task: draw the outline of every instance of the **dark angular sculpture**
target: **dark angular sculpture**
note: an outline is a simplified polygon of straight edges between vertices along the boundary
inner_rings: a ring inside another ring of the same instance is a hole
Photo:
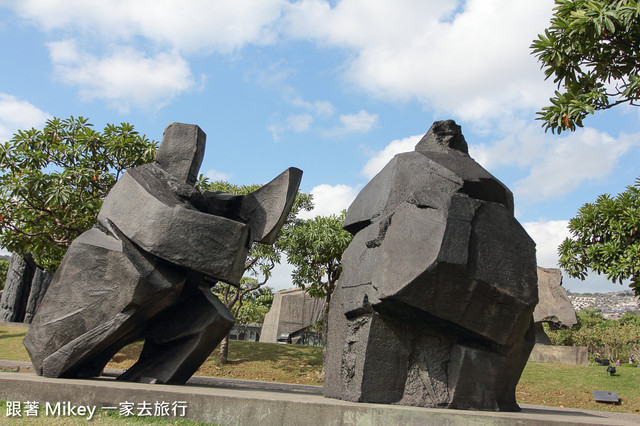
[[[25,318],[26,310],[30,295],[32,282],[36,266],[30,255],[24,258],[13,252],[9,265],[5,282],[5,288],[0,299],[0,321],[9,322],[23,322]]]
[[[547,268],[537,267],[538,279],[538,288],[539,302],[533,313],[535,329],[536,329],[536,343],[547,345],[551,345],[551,341],[543,329],[542,323],[546,322],[552,330],[567,329],[577,324],[577,319],[574,307],[568,298],[566,290],[562,286],[562,273],[560,269],[554,268]]]
[[[535,244],[513,216],[513,196],[507,188],[468,156],[467,145],[458,125],[450,120],[435,123],[412,152],[397,155],[360,193],[347,212],[344,228],[356,235],[342,257],[343,272],[330,303],[325,370],[324,396],[345,400],[447,408],[511,411],[519,409],[515,397],[515,388],[534,344],[532,313],[538,300],[536,270]]]
[[[50,272],[41,268],[34,262],[33,257],[29,254],[23,257],[13,252],[5,281],[6,287],[6,292],[0,292],[0,321],[31,323],[34,316],[53,277]]]
[[[255,192],[246,196],[199,190],[193,186],[204,154],[205,134],[195,125],[173,123],[167,127],[155,162],[128,170],[105,197],[96,226],[78,237],[70,246],[35,316],[24,342],[37,373],[49,377],[90,377],[98,375],[116,352],[133,341],[144,339],[144,347],[138,362],[121,376],[120,380],[178,384],[186,382],[234,325],[234,319],[230,312],[209,290],[218,280],[237,285],[244,271],[244,264],[250,244],[255,241],[271,244],[291,209],[302,175],[300,170],[291,168]]]

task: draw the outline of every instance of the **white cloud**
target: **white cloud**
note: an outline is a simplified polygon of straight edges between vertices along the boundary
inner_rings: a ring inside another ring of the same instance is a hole
[[[334,214],[340,214],[341,211],[348,208],[358,194],[359,188],[340,184],[336,185],[321,184],[315,187],[310,191],[313,196],[314,208],[311,212],[303,211],[298,215],[305,220],[317,216],[328,216]]]
[[[532,202],[550,198],[558,198],[577,189],[584,181],[601,179],[612,174],[620,158],[632,147],[640,144],[640,134],[630,135],[621,134],[618,138],[614,138],[605,133],[600,132],[592,128],[584,128],[563,138],[558,138],[553,145],[540,150],[545,156],[538,161],[534,162],[527,177],[518,181],[514,185],[514,194],[520,200]]]
[[[344,132],[358,132],[365,133],[369,131],[377,124],[378,120],[378,114],[371,114],[361,109],[358,113],[352,114],[340,115],[339,119],[343,126]]]
[[[115,52],[114,46],[131,44],[142,40],[150,49],[144,54],[111,53],[102,58],[93,56],[91,62],[106,65],[122,59],[133,59],[139,69],[150,70],[145,64],[170,65],[167,73],[177,73],[177,87],[169,89],[160,67],[154,68],[160,94],[152,96],[142,86],[134,93],[139,99],[165,102],[194,83],[182,55],[189,53],[235,52],[245,46],[272,44],[283,38],[310,40],[324,46],[338,47],[349,51],[349,58],[342,68],[348,83],[375,95],[392,99],[417,99],[427,107],[476,122],[511,115],[519,109],[537,108],[548,100],[553,88],[552,82],[545,82],[538,65],[529,48],[532,40],[547,27],[552,13],[553,0],[399,0],[391,2],[380,0],[302,0],[298,1],[276,0],[192,0],[187,2],[143,0],[105,0],[97,3],[80,0],[16,0],[5,2],[21,16],[48,31],[63,33],[66,37],[84,41],[87,46],[103,46]],[[122,87],[98,72],[98,83],[85,82],[89,70],[100,71],[94,67],[68,64],[69,58],[58,65],[59,72],[72,71],[71,81],[82,80],[83,95],[109,99],[108,86]],[[329,116],[335,112],[328,101],[313,102],[303,101],[315,116]],[[362,125],[363,132],[371,123],[346,114],[344,127]],[[148,52],[173,52],[161,54]]]
[[[236,0],[232,1],[218,0],[163,1],[149,0],[104,0],[97,2],[88,2],[84,0],[19,0],[8,3],[17,13],[45,30],[59,30],[94,35],[111,42],[128,42],[140,36],[160,46],[187,52],[199,50],[229,52],[250,43],[261,44],[271,43],[278,38],[272,26],[280,16],[286,0]]]
[[[19,130],[25,130],[34,127],[41,127],[50,116],[49,114],[41,110],[27,101],[19,99],[11,95],[0,93],[0,142],[4,142],[10,140],[15,132]]]
[[[306,38],[322,44],[346,48],[353,51],[352,59],[346,66],[346,74],[349,82],[366,91],[382,97],[402,100],[418,98],[425,106],[455,114],[463,119],[477,121],[511,115],[515,109],[537,108],[546,101],[552,92],[552,83],[546,82],[529,48],[532,40],[548,26],[553,6],[553,0],[469,0],[462,4],[458,1],[399,0],[394,2],[363,0],[342,0],[333,7],[325,0],[303,0],[291,4],[285,15],[288,34],[295,38]]]
[[[279,140],[281,133],[291,130],[298,133],[303,132],[309,131],[312,123],[314,119],[310,114],[294,114],[288,116],[283,124],[271,124],[267,126],[267,130],[271,132],[272,136],[275,141]]]
[[[160,108],[182,93],[194,88],[195,80],[186,61],[177,54],[163,53],[150,57],[141,52],[128,47],[121,46],[108,55],[102,57],[98,57],[80,50],[73,40],[48,43],[56,77],[66,83],[78,87],[81,96],[88,100],[98,99],[107,101],[111,106],[125,112],[132,107],[144,108],[149,107],[156,109]]]
[[[351,133],[367,133],[378,124],[378,115],[369,113],[365,110],[361,110],[357,113],[353,114],[344,114],[339,116],[340,125],[337,127],[323,131],[324,137],[339,137]]]
[[[291,275],[294,269],[293,265],[289,264],[286,260],[286,256],[283,255],[281,259],[281,263],[276,265],[271,272],[271,276],[265,285],[270,287],[277,291],[285,289],[290,289],[295,287],[292,282]]]
[[[300,114],[298,115],[292,115],[287,118],[288,128],[289,128],[296,132],[303,132],[308,131],[313,120],[312,116],[308,114]]]
[[[536,243],[536,249],[537,265],[546,268],[558,268],[558,255],[557,250],[559,245],[563,242],[565,238],[570,237],[570,232],[567,227],[568,220],[553,220],[551,221],[526,222],[521,224],[530,236]],[[579,293],[590,292],[603,292],[622,291],[628,288],[628,284],[620,285],[607,280],[605,276],[600,275],[593,273],[589,273],[584,281],[576,278],[572,278],[563,273],[563,287],[573,292]]]
[[[558,268],[558,256],[557,249],[564,239],[571,235],[567,227],[568,220],[555,220],[551,221],[525,222],[522,225],[529,235],[536,243],[536,254],[538,266],[549,268]]]
[[[205,175],[209,180],[214,181],[229,181],[233,174],[221,172],[214,169],[209,169],[205,174]]]
[[[564,133],[560,136],[546,133],[535,123],[516,122],[498,129],[495,133],[506,134],[504,138],[491,144],[470,144],[469,149],[473,158],[485,168],[494,169],[503,166],[516,166],[527,171],[527,176],[510,185],[518,202],[531,203],[548,199],[559,198],[577,189],[585,182],[604,179],[613,173],[621,158],[633,148],[640,146],[640,134],[619,134],[617,138],[589,127],[583,128],[571,133]]]
[[[394,140],[387,145],[383,150],[374,154],[361,171],[362,175],[370,179],[372,178],[383,169],[386,164],[397,154],[405,152],[413,151],[415,147],[422,137],[424,135],[414,135],[406,138]]]

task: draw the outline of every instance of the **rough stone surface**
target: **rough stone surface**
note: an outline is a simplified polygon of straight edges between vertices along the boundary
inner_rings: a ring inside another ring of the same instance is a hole
[[[562,274],[560,269],[538,267],[538,290],[539,302],[534,311],[534,321],[536,329],[536,343],[550,345],[551,342],[542,327],[542,323],[547,322],[552,330],[572,328],[571,327],[578,323],[574,307],[568,298],[566,290],[562,286]]]
[[[25,315],[27,303],[31,288],[31,283],[34,275],[35,265],[29,256],[25,259],[13,252],[6,276],[5,286],[0,303],[0,321],[13,322],[23,322]]]
[[[265,316],[260,336],[260,342],[276,343],[278,338],[282,334],[293,334],[321,320],[324,298],[314,298],[308,295],[303,289],[298,288],[276,292],[270,311]]]
[[[450,120],[435,123],[412,152],[397,155],[360,193],[347,212],[344,227],[355,236],[342,258],[343,272],[330,303],[325,370],[324,396],[354,401],[465,409],[512,411],[519,409],[515,399],[515,388],[534,344],[533,311],[538,299],[535,253],[535,244],[513,216],[513,197],[508,189],[467,155],[467,146],[458,126]]]
[[[27,301],[24,320],[25,323],[31,323],[34,315],[44,296],[53,277],[51,272],[36,266],[30,288],[29,296]]]
[[[11,288],[6,294],[6,298],[2,297],[3,292],[0,292],[0,321],[8,321],[30,323],[45,293],[52,278],[52,273],[37,266],[30,255],[23,258],[13,252],[7,276],[6,285]]]
[[[209,290],[218,280],[238,285],[250,244],[277,233],[290,209],[301,178],[301,171],[294,168],[285,171],[256,195],[240,196],[200,190],[193,186],[204,152],[205,136],[200,127],[173,122],[165,131],[156,162],[128,170],[105,198],[96,226],[83,234],[72,243],[54,277],[23,341],[37,373],[49,377],[89,377],[99,375],[105,365],[123,346],[137,340],[145,340],[142,353],[137,363],[120,376],[121,380],[154,383],[185,383],[233,326],[234,318],[228,310]]]

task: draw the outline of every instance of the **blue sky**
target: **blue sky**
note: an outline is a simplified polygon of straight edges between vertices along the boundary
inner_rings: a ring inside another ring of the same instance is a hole
[[[584,128],[572,134],[545,134],[535,116],[555,90],[530,54],[530,42],[548,26],[553,6],[552,0],[333,0],[183,0],[179,1],[129,0],[0,0],[0,140],[8,140],[16,130],[42,126],[48,117],[86,116],[99,130],[107,123],[129,122],[148,137],[160,141],[165,125],[175,121],[197,124],[207,133],[207,149],[201,172],[214,179],[224,179],[237,184],[265,183],[291,165],[304,170],[301,190],[315,194],[316,214],[331,214],[347,208],[362,187],[397,153],[411,150],[433,121],[452,118],[461,125],[472,156],[514,192],[517,217],[537,243],[539,266],[556,267],[556,246],[567,236],[566,223],[584,203],[594,201],[600,193],[618,193],[640,176],[638,157],[640,142],[639,109],[623,106],[588,117]],[[565,278],[564,286],[574,292],[626,290],[595,275],[584,282]],[[289,268],[278,268],[268,285],[287,289]]]

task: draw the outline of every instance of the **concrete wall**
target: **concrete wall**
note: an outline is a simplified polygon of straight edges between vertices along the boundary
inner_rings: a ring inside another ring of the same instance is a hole
[[[588,365],[588,352],[586,347],[562,346],[542,345],[536,344],[533,349],[529,358],[529,361],[536,362],[546,362],[567,364],[574,365]]]
[[[324,299],[314,298],[305,293],[303,289],[297,289],[280,291],[275,294],[273,303],[271,309],[266,315],[264,320],[260,337],[260,342],[276,343],[279,336],[284,333],[292,333],[305,328],[320,320],[321,318]]]

